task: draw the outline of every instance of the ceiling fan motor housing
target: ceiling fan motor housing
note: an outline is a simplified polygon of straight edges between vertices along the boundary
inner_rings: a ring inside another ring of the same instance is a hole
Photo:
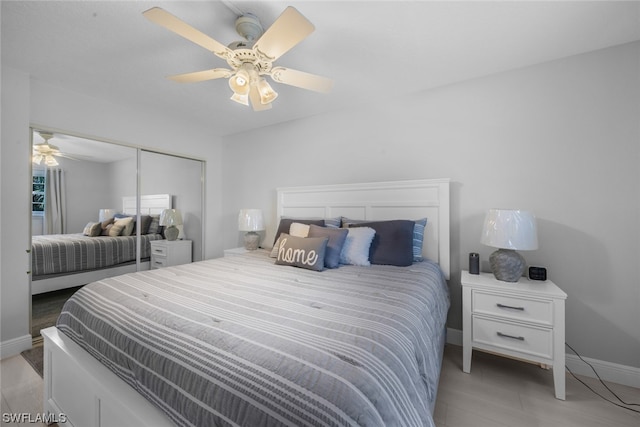
[[[254,15],[250,13],[245,13],[245,14],[237,18],[235,25],[236,30],[239,35],[245,39],[251,42],[258,40],[260,36],[265,32],[258,18]]]

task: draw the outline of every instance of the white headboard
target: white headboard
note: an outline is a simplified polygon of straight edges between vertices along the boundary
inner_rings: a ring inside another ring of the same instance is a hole
[[[326,218],[342,216],[354,219],[377,220],[404,219],[415,220],[426,217],[427,223],[423,247],[423,255],[439,264],[447,279],[450,279],[450,220],[449,179],[437,179],[433,180],[416,180],[300,187],[277,188],[277,216]]]
[[[140,211],[141,215],[157,215],[161,214],[162,210],[172,208],[171,196],[168,194],[159,194],[157,195],[144,195],[140,196]],[[123,214],[134,215],[137,213],[136,196],[125,196],[123,199]]]

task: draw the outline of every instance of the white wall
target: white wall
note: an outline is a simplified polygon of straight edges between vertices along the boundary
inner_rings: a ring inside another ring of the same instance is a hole
[[[222,255],[219,224],[221,191],[221,142],[212,137],[212,128],[192,123],[189,119],[174,116],[168,117],[157,111],[143,111],[111,103],[39,82],[18,71],[2,67],[2,143],[1,154],[2,202],[0,222],[2,265],[0,276],[1,302],[1,358],[14,354],[30,346],[29,328],[29,291],[27,274],[29,259],[25,249],[29,249],[29,193],[30,147],[29,124],[103,140],[107,140],[200,158],[206,161],[206,258]]]
[[[538,216],[540,249],[522,253],[530,264],[548,267],[549,277],[567,293],[567,342],[587,357],[640,368],[640,289],[636,265],[640,257],[640,43],[634,43],[445,87],[411,96],[383,101],[375,105],[318,116],[229,137],[224,140],[223,198],[224,246],[238,246],[236,215],[241,206],[263,208],[268,219],[267,244],[271,243],[275,225],[275,188],[285,186],[447,177],[452,179],[452,263],[450,327],[461,330],[461,295],[459,270],[468,268],[468,252],[480,252],[485,271],[491,249],[478,243],[485,211],[493,207],[530,209]]]
[[[30,195],[30,169],[29,92],[30,88],[28,76],[11,69],[2,68],[1,82],[2,86],[1,96],[0,121],[1,136],[0,157],[1,196],[0,219],[0,339],[1,343],[0,358],[19,352],[32,344],[29,329],[29,311],[30,293],[28,287],[29,256],[26,251],[30,248],[29,228],[31,219]]]
[[[64,158],[58,158],[59,168],[64,169],[66,194],[67,233],[81,233],[88,222],[98,221],[99,209],[110,206],[104,206],[104,194],[108,192],[109,180],[108,164],[83,160],[72,160]]]

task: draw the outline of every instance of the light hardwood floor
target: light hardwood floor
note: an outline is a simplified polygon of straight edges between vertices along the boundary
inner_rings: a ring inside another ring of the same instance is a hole
[[[615,406],[602,400],[569,375],[567,377],[567,401],[561,401],[554,398],[552,372],[529,364],[474,351],[471,374],[462,373],[462,351],[460,347],[447,345],[445,353],[434,419],[438,427],[624,427],[640,427],[640,415]],[[2,396],[2,413],[24,413],[37,414],[42,412],[42,380],[20,355],[1,361],[0,376]],[[623,400],[640,403],[640,390],[616,384],[608,384]],[[602,393],[607,392],[595,379],[579,377]],[[25,424],[3,424],[9,426],[16,426]],[[38,426],[44,425],[35,423],[27,425]]]

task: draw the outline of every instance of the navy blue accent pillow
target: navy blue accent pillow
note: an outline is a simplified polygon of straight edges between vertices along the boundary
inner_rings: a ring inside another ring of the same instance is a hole
[[[399,266],[409,266],[413,264],[413,239],[414,221],[404,220],[392,220],[388,221],[378,221],[358,223],[351,223],[348,227],[369,227],[375,230],[375,235],[370,248],[369,259],[372,264],[390,265]]]
[[[348,233],[348,229],[335,228],[331,227],[322,227],[312,224],[310,224],[308,237],[327,237],[328,241],[325,254],[325,268],[335,268],[339,267],[340,255]]]

